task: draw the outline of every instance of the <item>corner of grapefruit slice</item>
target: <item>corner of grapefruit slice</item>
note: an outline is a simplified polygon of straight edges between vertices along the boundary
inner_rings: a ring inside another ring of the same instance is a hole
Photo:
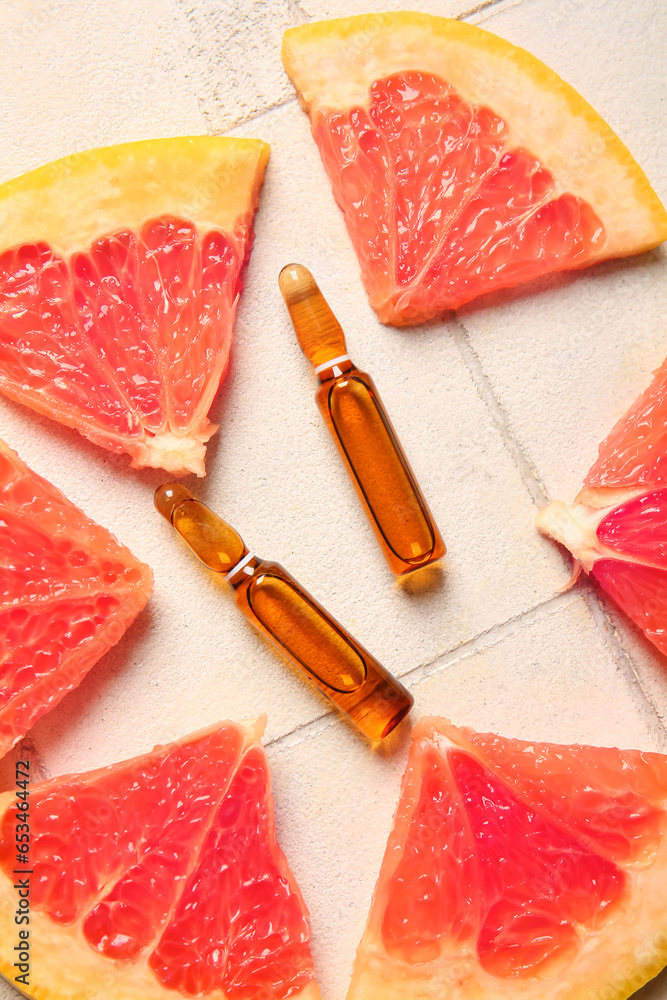
[[[52,708],[81,681],[96,661],[116,643],[144,606],[152,591],[153,579],[149,567],[138,560],[105,529],[88,518],[56,488],[30,470],[4,442],[0,440],[0,756],[7,752],[45,712]]]
[[[264,728],[263,719],[253,723],[216,725],[134,759],[87,773],[62,777],[0,795],[0,973],[36,1000],[150,1000],[202,996],[222,1000],[320,1000],[309,945],[310,933],[307,909],[276,838],[268,761],[259,741]],[[29,898],[29,976],[18,981],[19,928],[13,917],[27,908],[19,900]],[[17,860],[17,826],[30,814],[30,849]],[[29,892],[19,894],[19,879]]]
[[[411,12],[369,14],[300,25],[286,30],[282,60],[310,117],[313,133],[360,262],[364,285],[381,321],[401,326],[421,322],[495,289],[510,287],[555,270],[583,267],[601,259],[639,253],[667,239],[667,214],[640,167],[608,125],[573,88],[528,52],[484,30],[461,21]]]
[[[582,489],[571,505],[552,500],[537,516],[537,525],[540,531],[566,547],[573,555],[577,567],[592,575],[599,585],[643,631],[662,653],[667,654],[667,359],[655,373],[651,385],[639,396],[601,444],[597,458],[587,475]]]
[[[270,147],[258,140],[220,137],[185,137],[136,142],[74,154],[0,185],[0,392],[81,432],[93,442],[115,452],[130,454],[134,468],[161,467],[176,477],[191,472],[204,476],[205,445],[216,429],[206,416],[228,365],[234,317],[241,286],[241,269],[252,248],[252,223]]]
[[[625,1000],[667,963],[667,822],[667,757],[660,754],[576,745],[568,746],[519,741],[457,728],[444,719],[422,718],[416,725],[394,824],[376,886],[366,929],[357,953],[348,1000],[547,1000],[588,1000],[592,997]]]

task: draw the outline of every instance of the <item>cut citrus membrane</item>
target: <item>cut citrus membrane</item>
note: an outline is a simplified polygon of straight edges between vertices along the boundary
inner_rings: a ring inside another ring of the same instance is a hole
[[[36,1000],[167,1000],[181,996],[231,1000],[320,1000],[309,946],[310,934],[307,910],[275,835],[270,774],[260,740],[265,720],[247,724],[223,723],[131,760],[83,774],[58,778],[0,795],[0,972]],[[14,915],[20,911],[19,879],[29,882],[29,978],[19,981],[15,945],[21,945]],[[28,812],[30,819],[29,850],[19,855],[16,829]]]
[[[639,751],[518,741],[454,726],[445,719],[422,718],[416,726],[397,811],[355,965],[348,1000],[587,1000],[624,1000],[660,970],[667,960],[667,756]]]
[[[38,169],[0,186],[0,392],[81,432],[97,445],[131,456],[133,467],[158,466],[175,475],[204,474],[205,444],[217,428],[206,416],[228,365],[234,317],[241,286],[240,271],[251,250],[253,217],[270,147],[258,140],[217,137],[189,137],[144,141],[78,153]]]
[[[638,164],[605,122],[575,90],[528,52],[465,22],[410,12],[372,14],[306,24],[288,29],[283,41],[283,62],[310,116],[312,131],[356,251],[369,299],[383,322],[398,325],[418,323],[493,290],[516,285],[552,271],[585,266],[597,260],[641,252],[667,239],[667,214]]]
[[[0,756],[7,752],[45,712],[52,708],[81,681],[96,661],[116,643],[144,606],[152,591],[152,575],[149,567],[139,561],[105,529],[89,519],[56,488],[30,470],[6,444],[0,440]]]
[[[575,558],[572,584],[582,570],[590,574],[659,649],[667,655],[667,364],[666,360],[655,373],[652,383],[617,423],[599,448],[598,458],[588,472],[582,489],[571,505],[558,501],[551,502],[537,516],[540,531],[566,546]]]

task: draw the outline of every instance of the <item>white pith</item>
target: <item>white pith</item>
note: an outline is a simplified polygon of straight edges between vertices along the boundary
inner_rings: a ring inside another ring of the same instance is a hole
[[[664,565],[641,556],[626,554],[621,550],[604,545],[597,536],[597,530],[601,522],[622,504],[634,498],[654,492],[655,488],[640,487],[614,491],[615,497],[612,505],[598,506],[576,502],[570,505],[560,501],[553,501],[540,511],[536,518],[536,525],[543,534],[556,540],[571,552],[575,560],[575,569],[577,564],[588,574],[596,563],[602,559],[610,559],[664,570]],[[591,490],[588,495],[593,500],[594,494]],[[572,581],[577,578],[574,574]]]
[[[163,469],[173,475],[181,477],[191,472],[201,478],[205,475],[204,461],[206,452],[205,443],[217,429],[217,425],[209,424],[207,432],[203,437],[196,436],[179,436],[169,431],[165,431],[152,437],[146,437],[136,447],[131,463],[134,468],[152,467]]]

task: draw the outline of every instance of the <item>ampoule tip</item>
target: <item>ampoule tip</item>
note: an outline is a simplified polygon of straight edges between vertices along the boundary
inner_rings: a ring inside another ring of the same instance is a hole
[[[288,307],[309,297],[319,291],[318,287],[312,274],[305,266],[297,263],[291,263],[281,269],[278,280],[281,293]]]
[[[154,495],[154,504],[159,513],[167,520],[171,523],[174,511],[179,504],[185,500],[194,499],[194,495],[184,486],[177,482],[172,482],[161,485],[157,488]]]
[[[310,271],[304,265],[293,263],[283,268],[279,275],[279,286],[290,315],[298,341],[305,355],[315,367],[325,363],[335,357],[339,357],[347,353],[344,334],[339,324]]]

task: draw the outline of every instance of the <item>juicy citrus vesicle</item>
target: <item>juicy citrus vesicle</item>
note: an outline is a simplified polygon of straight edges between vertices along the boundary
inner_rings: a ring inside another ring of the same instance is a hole
[[[94,663],[119,639],[146,602],[152,590],[152,576],[148,567],[140,562],[107,531],[89,519],[50,484],[33,472],[0,440],[0,756],[7,751],[47,711],[80,682]]]
[[[606,748],[530,743],[453,727],[447,720],[426,718],[416,725],[400,798],[362,942],[358,950],[348,1000],[412,1000],[415,996],[445,1000],[542,1000],[546,995],[565,1000],[588,1000],[592,994],[624,1000],[667,962],[663,929],[667,908],[667,756]]]
[[[85,986],[87,997],[126,1000],[210,995],[218,1000],[319,1000],[309,943],[310,931],[306,907],[275,837],[269,765],[258,741],[263,723],[244,725],[224,723],[133,760],[84,774],[55,779],[30,788],[31,846],[29,875],[34,939],[41,943],[32,965],[29,995],[64,1000]],[[9,933],[3,933],[12,920],[11,902],[16,864],[15,829],[23,805],[7,792],[0,800],[0,970],[8,976],[12,959]],[[59,955],[76,955],[76,965],[58,968]]]
[[[667,238],[667,213],[628,150],[585,100],[539,60],[503,39],[464,22],[412,12],[385,12],[304,24],[287,30],[283,43],[283,62],[310,117],[312,130],[360,261],[363,282],[381,321],[398,325],[417,323],[495,289],[509,287],[554,270],[584,266],[602,258],[642,252]]]
[[[5,223],[0,252],[0,391],[78,430],[98,445],[131,455],[133,465],[162,467],[174,474],[204,473],[205,444],[217,428],[206,417],[228,364],[235,310],[241,288],[241,269],[251,250],[253,216],[269,148],[259,141],[200,137],[135,143],[79,154],[72,164],[63,160],[0,186],[0,226]],[[68,208],[82,220],[78,229],[67,214]]]
[[[512,285],[591,258],[604,244],[604,226],[588,203],[570,194],[557,194],[553,176],[527,150],[510,148],[507,124],[486,107],[471,107],[445,81],[433,75],[414,72],[400,74],[372,83],[369,109],[356,108],[348,113],[317,111],[313,123],[313,131],[361,263],[366,287],[381,319],[388,322],[415,322],[457,307],[485,292]]]

